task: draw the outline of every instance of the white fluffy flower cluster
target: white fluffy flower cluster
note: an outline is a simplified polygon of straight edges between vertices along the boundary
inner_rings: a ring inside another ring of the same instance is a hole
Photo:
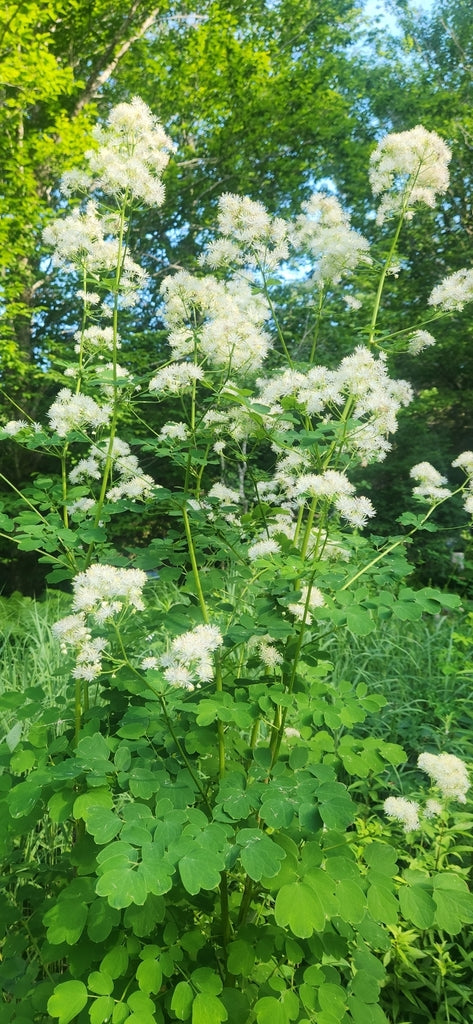
[[[122,498],[137,499],[144,499],[148,497],[156,486],[152,477],[142,472],[137,459],[131,452],[130,445],[115,436],[110,454],[109,450],[109,441],[106,437],[99,443],[95,443],[91,447],[89,456],[78,461],[69,474],[69,479],[72,484],[77,484],[101,479],[103,469],[109,453],[113,464],[113,475],[116,482],[107,492],[106,496],[109,501],[116,502]]]
[[[111,110],[106,126],[95,127],[92,134],[98,144],[97,148],[86,153],[94,187],[99,188],[108,195],[117,197],[130,196],[150,206],[161,206],[164,200],[164,188],[161,178],[169,160],[169,154],[176,148],[158,120],[140,98],[136,97],[129,103],[120,103]]]
[[[160,658],[160,664],[164,669],[164,677],[170,685],[191,690],[195,689],[195,679],[200,683],[211,681],[214,673],[212,654],[223,644],[223,637],[218,627],[210,624],[202,624],[197,626],[192,630],[173,638],[169,652]]]
[[[418,767],[429,775],[445,799],[453,799],[461,803],[466,803],[466,794],[470,788],[470,782],[466,765],[461,759],[452,754],[444,753],[437,755],[425,752],[418,755]]]
[[[444,486],[447,482],[447,478],[443,476],[428,462],[424,461],[411,468],[410,473],[411,478],[419,482],[413,489],[413,494],[421,499],[431,502],[441,501],[449,497],[451,493],[450,489]]]
[[[174,358],[181,359],[197,350],[199,357],[208,361],[211,366],[228,368],[234,371],[256,371],[263,363],[270,345],[270,337],[261,327],[270,314],[268,304],[263,296],[254,292],[245,279],[232,279],[227,282],[219,282],[211,275],[200,279],[183,270],[177,273],[164,279],[161,291],[165,300],[165,319],[170,330],[169,341]]]
[[[273,672],[283,661],[283,658],[281,654],[274,645],[270,636],[258,638],[256,643],[258,655],[264,666]]]
[[[464,268],[446,276],[439,285],[435,286],[430,295],[428,301],[429,305],[437,307],[444,311],[462,310],[465,304],[473,300],[473,269]]]
[[[202,262],[213,268],[236,265],[266,271],[274,271],[282,261],[287,259],[289,252],[287,237],[289,227],[282,218],[271,218],[263,204],[246,196],[225,193],[219,198],[218,217],[218,230],[221,236],[209,244],[202,258]]]
[[[302,474],[294,481],[293,492],[296,499],[303,494],[333,502],[336,509],[342,517],[354,528],[360,528],[366,525],[367,521],[376,514],[375,510],[370,500],[364,496],[356,496],[354,486],[343,473],[333,470],[328,470],[320,474]]]
[[[55,220],[44,229],[43,238],[46,244],[54,248],[53,263],[67,268],[76,263],[92,274],[104,271],[115,272],[119,256],[118,242],[114,235],[116,224],[115,216],[111,220],[99,215],[97,203],[91,199],[83,212],[77,208],[65,217]]]
[[[267,538],[256,541],[248,547],[248,557],[249,561],[254,561],[260,558],[266,558],[271,557],[271,555],[280,553],[281,549],[277,541],[272,538]]]
[[[429,132],[422,126],[418,125],[412,129],[401,133],[392,133],[383,138],[371,155],[369,178],[374,195],[382,197],[377,216],[378,223],[382,224],[389,215],[400,213],[403,208],[412,216],[414,204],[422,203],[434,208],[437,195],[446,193],[449,181],[448,165],[452,155],[445,142],[434,132]]]
[[[76,650],[76,665],[72,672],[73,678],[80,679],[90,682],[99,676],[102,670],[102,655],[107,645],[106,639],[101,637],[93,638],[90,630],[87,625],[85,613],[81,613],[69,615],[55,623],[52,627],[52,633],[59,640],[62,652],[67,653],[68,646]]]
[[[120,244],[115,232],[118,227],[116,215],[99,215],[96,201],[90,200],[84,211],[76,209],[68,216],[57,219],[47,226],[43,233],[44,242],[54,249],[52,260],[54,265],[70,270],[71,266],[76,266],[96,281],[104,274],[114,279],[119,271],[120,283],[120,304],[125,307],[130,307],[136,304],[140,290],[144,287],[147,279],[146,273],[131,257]],[[106,303],[101,307],[105,315],[111,315],[111,308]]]
[[[303,213],[296,218],[291,240],[296,249],[309,254],[316,262],[316,268],[312,278],[320,286],[338,283],[343,277],[348,275],[361,263],[370,263],[368,240],[350,226],[350,219],[334,196],[315,192],[310,199],[302,204]]]
[[[102,623],[127,607],[143,610],[142,590],[146,581],[146,574],[139,569],[124,569],[106,565],[96,564],[76,576],[73,582],[73,605],[74,613],[65,617],[54,624],[52,628],[53,635],[57,637],[64,652],[69,648],[75,649],[76,662],[72,677],[90,682],[99,676],[102,670],[102,655],[107,645],[107,640],[103,637],[92,637],[92,633],[87,621],[88,614],[98,623]]]
[[[172,421],[163,425],[158,435],[159,440],[166,442],[186,441],[189,436],[189,429],[185,423],[181,421]]]
[[[443,753],[437,755],[424,752],[419,755],[417,763],[419,768],[430,776],[444,800],[454,799],[460,803],[466,803],[466,795],[470,787],[470,782],[467,767],[463,761],[454,755]],[[430,819],[442,813],[443,809],[442,803],[436,799],[427,799],[425,806],[422,811],[418,802],[409,800],[402,797],[390,797],[384,801],[384,810],[388,817],[398,821],[403,825],[405,832],[415,831],[421,827],[421,818]]]
[[[389,797],[384,802],[384,810],[387,816],[401,823],[406,833],[414,831],[420,828],[419,806],[418,802],[409,800],[402,797]]]
[[[215,482],[209,490],[208,497],[217,499],[223,505],[240,505],[241,501],[241,496],[239,492],[219,482]]]
[[[74,349],[76,353],[89,351],[94,354],[98,354],[99,358],[103,358],[103,353],[110,353],[121,347],[120,338],[114,331],[113,327],[109,326],[101,327],[97,325],[93,325],[81,331],[77,331],[74,335],[75,343]]]
[[[322,593],[319,588],[312,586],[311,587],[303,586],[301,590],[300,598],[295,602],[288,604],[288,611],[299,621],[304,621],[308,625],[312,622],[312,617],[310,611],[314,609],[325,605],[325,601]]]
[[[467,477],[467,486],[464,501],[464,508],[467,513],[473,515],[473,451],[465,451],[458,456],[452,463],[452,467],[462,469],[465,473]]]
[[[159,369],[149,383],[149,390],[152,392],[174,394],[180,394],[187,389],[192,387],[196,381],[202,380],[204,376],[204,372],[201,367],[192,363],[182,362],[179,363],[173,362]]]
[[[346,447],[364,464],[374,461],[383,461],[391,446],[387,436],[397,430],[397,416],[401,407],[408,405],[414,395],[408,382],[390,379],[386,364],[386,357],[382,353],[377,359],[365,346],[357,346],[353,353],[343,359],[336,370],[329,370],[322,366],[315,366],[305,374],[297,371],[287,370],[269,380],[258,380],[259,390],[256,400],[275,412],[279,401],[290,398],[305,412],[311,415],[323,415],[325,423],[336,416],[341,406],[351,400],[350,420],[345,436]]]
[[[69,432],[74,430],[82,432],[89,426],[94,430],[108,425],[111,414],[111,407],[107,404],[101,407],[91,397],[84,394],[73,394],[68,388],[62,388],[47,413],[51,427],[60,437],[65,437]]]
[[[355,489],[344,473],[334,470],[327,470],[320,474],[303,474],[298,477],[294,487],[294,493],[296,496],[307,494],[312,497],[325,498],[332,500],[338,499],[343,496],[353,495]]]
[[[30,429],[30,424],[25,420],[12,420],[2,425],[1,429],[7,436],[14,437],[22,431]]]
[[[75,577],[73,581],[73,611],[91,615],[96,622],[101,623],[114,616],[125,607],[130,607],[141,611],[145,607],[142,595],[142,591],[147,579],[145,572],[139,569],[129,569],[97,563]]]
[[[417,355],[427,348],[436,344],[436,340],[431,333],[422,329],[418,329],[409,336],[408,343],[408,352],[413,355]]]

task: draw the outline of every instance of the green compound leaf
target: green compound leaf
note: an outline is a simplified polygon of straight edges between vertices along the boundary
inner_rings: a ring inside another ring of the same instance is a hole
[[[322,931],[325,924],[325,913],[319,897],[307,883],[298,881],[284,886],[279,890],[275,904],[275,917],[277,924],[283,927],[289,926],[293,934],[300,938],[308,938],[316,931]]]
[[[294,816],[294,809],[289,801],[281,798],[271,798],[263,802],[260,809],[260,817],[269,827],[274,829],[285,828],[290,826]]]
[[[368,890],[367,899],[368,909],[375,921],[387,924],[395,924],[397,920],[399,908],[397,900],[388,887],[378,884],[372,884]]]
[[[112,1015],[112,1024],[123,1024],[123,1022],[129,1020],[129,1010],[127,1006],[121,1002],[115,1005]]]
[[[94,836],[95,842],[99,845],[103,845],[111,841],[117,835],[123,824],[119,817],[111,811],[103,807],[91,807],[87,810],[86,827],[88,833]]]
[[[395,849],[389,845],[378,842],[374,842],[366,848],[364,855],[366,862],[370,867],[380,873],[389,876],[391,879],[397,872],[397,854]]]
[[[163,856],[162,849],[158,843],[149,843],[143,844],[142,851],[142,861],[139,866],[138,872],[143,878],[148,892],[160,897],[172,888],[172,877],[174,873],[174,866],[169,864]]]
[[[222,992],[223,984],[221,978],[212,968],[206,967],[202,967],[192,971],[191,979],[193,986],[201,992],[213,995],[218,995]]]
[[[122,945],[117,945],[106,954],[101,963],[101,972],[108,973],[114,980],[124,975],[127,971],[129,959],[126,949]]]
[[[88,815],[92,809],[101,808],[105,808],[109,810],[113,807],[113,797],[109,790],[105,788],[96,788],[78,796],[74,802],[73,811],[73,816],[77,819],[81,818],[87,820]]]
[[[99,995],[110,995],[113,991],[113,981],[110,975],[105,972],[95,971],[89,974],[87,982],[89,991],[90,991]]]
[[[365,636],[372,632],[375,628],[376,624],[374,619],[369,612],[360,607],[356,606],[348,609],[347,614],[347,626],[350,631],[357,636]]]
[[[354,995],[348,996],[348,1007],[355,1024],[389,1024],[388,1020],[380,1006],[376,1004],[367,1004]]]
[[[145,959],[138,967],[136,973],[136,978],[140,989],[147,995],[155,994],[159,992],[162,984],[162,970],[158,961],[154,959]]]
[[[335,782],[329,782],[321,785],[317,791],[317,799],[319,803],[318,809],[321,817],[327,828],[335,830],[340,830],[344,831],[353,821],[356,813],[356,808],[346,788],[343,784]]]
[[[185,855],[179,862],[179,870],[184,888],[192,895],[196,895],[201,889],[210,890],[216,887],[220,881],[220,876],[225,867],[225,856],[221,853],[213,852],[206,848],[196,846],[193,850]]]
[[[104,899],[98,899],[93,902],[89,908],[87,924],[87,933],[92,942],[99,943],[103,942],[110,934],[113,929],[118,923],[120,919],[119,911],[111,907]]]
[[[124,923],[126,928],[130,928],[133,934],[141,938],[150,935],[155,929],[157,924],[163,921],[165,914],[165,903],[162,897],[149,893],[144,906],[139,906],[132,904],[126,909],[124,916]]]
[[[403,886],[399,892],[399,900],[402,913],[406,920],[413,923],[417,928],[424,929],[429,928],[433,925],[434,921],[436,906],[432,897],[427,888],[421,885]]]
[[[433,897],[436,906],[435,923],[437,927],[453,935],[459,932],[464,924],[473,922],[473,896],[469,891],[466,882],[460,877],[452,873],[445,873],[435,876],[434,881]]]
[[[86,771],[96,772],[100,774],[112,772],[113,767],[110,763],[110,759],[111,751],[104,738],[100,733],[96,733],[90,736],[86,736],[81,739],[77,745],[75,752],[75,756]]]
[[[377,980],[367,971],[362,969],[357,971],[353,979],[351,986],[353,994],[365,1003],[372,1004],[378,1001],[380,986]]]
[[[136,1014],[145,1016],[149,1014],[152,1015],[152,1019],[154,1020],[155,1003],[142,991],[135,990],[127,998],[127,1003],[130,1009]]]
[[[318,999],[322,1010],[332,1015],[333,1019],[337,1021],[342,1021],[347,1009],[347,1003],[346,992],[342,987],[332,983],[324,983],[317,989]]]
[[[220,1022],[227,1020],[228,1015],[225,1006],[219,998],[206,992],[200,992],[194,999],[192,1005],[192,1024],[220,1024]]]
[[[106,1024],[106,1022],[110,1021],[115,1004],[114,1000],[109,996],[99,996],[92,1004],[89,1010],[90,1024]]]
[[[366,896],[360,886],[350,879],[343,879],[336,885],[336,894],[345,920],[353,924],[359,923],[364,917],[367,907]]]
[[[27,781],[22,782],[12,788],[8,794],[7,799],[11,816],[17,818],[28,815],[41,797],[42,787],[34,778],[34,772]]]
[[[264,877],[270,878],[278,873],[281,861],[286,857],[285,851],[268,836],[256,829],[242,829],[237,833],[236,842],[242,847],[240,857],[243,866],[252,880],[259,881]]]
[[[89,911],[84,903],[70,900],[59,900],[44,916],[43,921],[47,928],[47,937],[49,942],[55,946],[64,942],[72,946],[78,941],[83,931]]]
[[[176,986],[174,990],[171,1002],[171,1009],[179,1020],[185,1020],[190,1019],[194,994],[192,987],[186,982],[179,982]]]
[[[47,1009],[50,1016],[59,1018],[58,1024],[70,1024],[86,1005],[88,998],[87,989],[83,982],[79,981],[67,981],[57,985],[53,994],[48,1001]]]
[[[245,977],[249,977],[255,962],[255,954],[253,946],[249,943],[243,940],[236,940],[229,945],[228,966],[229,972],[234,975],[242,975]]]
[[[136,1012],[134,1012],[125,1018],[127,1024],[156,1024],[156,1017],[154,1012],[148,1012],[143,1010],[139,1010]]]
[[[147,889],[143,876],[131,867],[119,867],[106,871],[98,880],[96,888],[97,895],[106,897],[111,907],[122,909],[132,904],[144,905],[147,895]]]
[[[282,1003],[274,997],[265,997],[257,1001],[255,1008],[256,1016],[258,1024],[289,1024],[289,1019],[286,1009]]]

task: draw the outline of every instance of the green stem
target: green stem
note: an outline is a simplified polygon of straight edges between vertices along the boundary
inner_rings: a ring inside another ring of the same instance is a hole
[[[323,286],[320,287],[319,294],[319,299],[318,304],[317,317],[314,331],[314,335],[309,358],[310,365],[314,361],[316,349],[321,322],[323,305],[325,296]]]
[[[343,585],[340,589],[342,591],[348,588],[375,565],[398,547],[406,543],[406,540],[415,535],[438,507],[453,496],[462,491],[464,487],[460,487],[449,495],[431,507],[422,519],[420,523],[407,533],[405,537],[398,538],[385,548],[366,565],[361,569]]]
[[[381,273],[376,294],[369,330],[368,343],[370,345],[374,344],[375,338],[376,327],[382,296],[387,275],[391,267],[404,221],[408,206],[408,196],[405,196],[402,206],[401,213],[391,244],[390,248]]]
[[[82,697],[82,687],[80,679],[75,679],[74,720],[74,746],[77,747],[82,721],[82,705],[81,701]]]
[[[310,604],[310,595],[317,568],[313,570],[309,580],[303,614],[295,653],[291,660],[291,672],[287,683],[286,692],[292,694],[296,678],[298,665],[308,619]],[[270,742],[271,760],[269,772],[270,774],[278,758],[284,730],[287,713],[287,706],[282,710],[277,706],[275,713],[273,722],[272,737]]]
[[[202,588],[192,535],[187,509],[183,506],[183,518],[184,526],[190,559],[198,598],[204,622],[208,624],[210,620],[206,603]]]
[[[228,885],[228,878],[227,873],[224,869],[221,874],[219,889],[220,889],[221,913],[222,937],[222,941],[225,952],[231,935],[231,926],[229,908]]]
[[[219,718],[217,724],[218,750],[219,780],[221,780],[225,773],[225,747],[224,724]],[[223,693],[223,682],[220,661],[217,656],[215,681],[216,689],[216,693]]]
[[[292,370],[294,364],[284,338],[276,312],[267,284],[265,272],[261,264],[259,262],[259,268],[262,275],[263,285],[263,291],[268,302],[272,317],[275,324],[278,337],[285,356],[289,366]]]
[[[123,264],[126,249],[125,232],[126,223],[125,218],[128,200],[127,194],[125,196],[120,213],[120,223],[118,235],[118,245],[117,264],[113,289],[113,315],[112,319],[113,331],[112,376],[112,383],[114,395],[112,416],[110,426],[110,431],[99,497],[97,502],[94,520],[94,528],[98,527],[100,521],[113,466],[113,452],[118,420],[117,356],[118,342],[118,301]],[[91,542],[87,550],[84,568],[87,569],[90,564],[96,543]]]
[[[247,875],[240,905],[238,917],[238,926],[239,926],[245,923],[250,906],[253,893],[254,885],[252,879]]]
[[[67,442],[61,455],[61,480],[63,504],[63,522],[66,529],[69,524],[69,520],[66,502],[67,502],[67,465],[66,463],[68,447]]]

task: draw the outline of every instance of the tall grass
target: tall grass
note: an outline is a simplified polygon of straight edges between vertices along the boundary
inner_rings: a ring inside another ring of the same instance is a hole
[[[51,723],[57,720],[60,707],[67,704],[67,692],[69,684],[69,667],[60,651],[57,641],[51,636],[52,623],[65,614],[70,602],[67,595],[53,591],[44,600],[38,601],[16,593],[7,598],[0,597],[0,741],[4,737],[12,750],[20,738],[23,721],[34,722],[36,716],[46,708],[51,708]]]
[[[370,718],[368,725],[370,732],[399,743],[417,755],[420,749],[446,749],[468,760],[473,761],[473,614],[463,611],[409,622],[392,619],[380,623],[376,631],[363,638],[344,632],[343,636],[332,635],[326,644],[326,652],[332,662],[334,686],[347,679],[353,686],[363,680],[371,693],[382,693],[388,703],[379,715]]]

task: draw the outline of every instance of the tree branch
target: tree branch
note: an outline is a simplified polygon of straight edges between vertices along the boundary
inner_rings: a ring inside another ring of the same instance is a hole
[[[123,41],[105,68],[91,77],[78,101],[77,102],[73,114],[74,117],[78,115],[83,108],[95,97],[100,89],[108,80],[114,72],[119,62],[134,43],[144,36],[147,31],[152,27],[160,8],[154,8],[142,23],[134,34],[128,39]],[[131,13],[133,15],[139,5],[139,0],[138,0]]]

